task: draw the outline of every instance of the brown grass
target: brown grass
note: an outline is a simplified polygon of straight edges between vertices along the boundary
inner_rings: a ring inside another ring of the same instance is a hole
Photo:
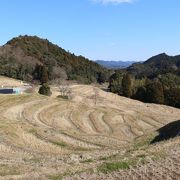
[[[73,174],[77,172],[86,171],[90,169],[97,170],[97,167],[104,167],[102,163],[110,163],[117,171],[121,168],[121,163],[120,159],[125,158],[125,162],[129,162],[127,158],[134,156],[141,159],[147,157],[151,158],[154,161],[153,157],[155,157],[153,150],[149,144],[149,139],[147,140],[146,136],[168,123],[180,119],[180,110],[166,106],[151,104],[146,104],[110,93],[101,90],[92,86],[78,85],[72,85],[72,100],[66,100],[55,98],[59,93],[55,87],[52,88],[53,92],[53,97],[44,97],[37,94],[16,96],[8,95],[0,95],[0,151],[1,165],[11,167],[8,171],[2,170],[0,176],[6,176],[15,179],[20,177],[25,178],[30,177],[35,178],[44,177],[44,179],[50,176],[60,176],[66,174]],[[16,170],[17,165],[25,168],[23,172]],[[98,94],[95,101],[94,93]],[[11,80],[18,84],[19,81]],[[169,145],[167,149],[171,149]]]

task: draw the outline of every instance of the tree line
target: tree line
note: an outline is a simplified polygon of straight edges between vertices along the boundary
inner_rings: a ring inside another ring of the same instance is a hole
[[[116,72],[110,77],[109,84],[109,90],[114,93],[125,96],[126,97],[138,100],[148,103],[152,103],[163,104],[173,106],[179,108],[180,108],[180,89],[177,85],[173,85],[168,81],[162,81],[162,77],[151,80],[147,78],[141,79],[137,79],[133,78],[130,74],[126,73],[125,74]],[[172,85],[167,86],[168,82]]]

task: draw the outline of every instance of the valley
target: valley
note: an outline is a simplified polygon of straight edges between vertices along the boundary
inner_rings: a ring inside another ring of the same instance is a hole
[[[169,1],[123,0],[55,0],[51,1],[23,0],[5,0],[0,3],[1,8],[0,69],[0,180],[180,180],[180,45],[180,22],[180,0]]]

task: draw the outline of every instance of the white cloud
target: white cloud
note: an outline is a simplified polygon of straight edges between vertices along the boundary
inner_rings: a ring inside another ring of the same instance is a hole
[[[105,5],[110,4],[116,4],[127,3],[131,3],[135,0],[92,0],[92,1],[97,3],[101,3]]]

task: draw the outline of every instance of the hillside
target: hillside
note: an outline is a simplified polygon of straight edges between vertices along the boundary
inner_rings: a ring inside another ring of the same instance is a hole
[[[180,56],[168,56],[168,55],[164,53],[156,56],[154,56],[149,59],[143,63],[135,63],[131,66],[127,68],[127,71],[135,76],[139,78],[143,77],[147,77],[151,78],[155,77],[160,74],[170,73],[174,74],[179,75],[180,71]]]
[[[121,69],[115,70],[115,73],[110,76],[109,85],[109,90],[114,93],[142,101],[142,102],[151,103],[163,104],[175,107],[180,109],[180,56],[169,56],[164,53],[153,57],[142,63],[135,63],[131,66],[125,69]]]
[[[172,176],[175,180],[180,175],[179,156],[180,149],[178,136],[173,140],[171,140],[150,146],[150,142],[158,135],[155,131],[160,129],[164,126],[172,122],[180,119],[180,110],[175,108],[161,105],[147,104],[110,93],[89,85],[72,85],[68,88],[72,89],[71,99],[67,100],[55,97],[59,94],[57,87],[51,87],[53,93],[53,97],[45,97],[37,94],[11,95],[0,95],[0,178],[9,179],[60,179],[64,176],[64,179],[113,179],[116,177],[126,177],[131,180],[132,177],[144,176],[152,174],[156,178],[163,179],[161,172],[167,172],[166,177]],[[158,174],[153,171],[153,167],[157,169]],[[14,79],[14,83],[19,82]],[[156,168],[160,165],[161,168]],[[145,171],[147,167],[148,171]]]
[[[31,81],[34,80],[39,80],[38,71],[39,71],[38,67],[43,65],[47,67],[50,81],[59,78],[63,79],[76,80],[83,83],[88,83],[97,81],[101,73],[107,75],[108,71],[96,63],[91,61],[86,58],[81,56],[77,56],[53,44],[46,39],[41,39],[35,36],[20,36],[13,39],[8,42],[4,46],[0,47],[0,75],[4,75],[10,77],[16,78],[18,79]]]
[[[95,62],[109,69],[117,69],[126,68],[130,66],[134,63],[136,62],[132,61],[108,61],[102,60],[99,60],[95,61]]]

